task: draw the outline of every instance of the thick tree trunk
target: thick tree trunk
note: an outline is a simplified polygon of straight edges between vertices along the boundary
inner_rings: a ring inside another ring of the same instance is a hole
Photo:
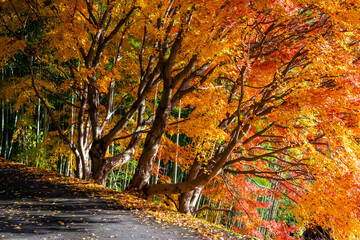
[[[96,183],[101,185],[105,187],[106,185],[107,178],[113,168],[119,165],[121,165],[129,161],[132,157],[135,151],[136,150],[132,151],[126,150],[125,152],[119,155],[118,156],[105,158],[105,156],[100,156],[100,158],[96,161],[100,163],[99,164],[98,168],[94,169],[93,172],[93,178]],[[92,158],[94,157],[93,155]]]
[[[239,125],[238,127],[234,132],[232,139],[224,150],[224,151],[217,153],[212,160],[213,163],[207,165],[207,173],[202,172],[191,177],[185,182],[181,183],[173,184],[165,183],[167,184],[153,184],[147,185],[143,189],[144,193],[149,196],[155,194],[171,194],[184,193],[192,191],[207,184],[208,182],[221,172],[228,158],[239,141],[246,133],[249,127],[241,129]]]
[[[77,149],[73,151],[73,152],[75,156],[76,164],[75,172],[75,176],[81,179],[83,179],[88,180],[90,177],[90,170],[89,163],[88,161],[89,157],[87,153],[81,152],[81,149]]]
[[[82,156],[81,159],[82,165],[82,169],[83,179],[88,180],[89,180],[91,175],[88,159],[89,156],[87,154],[86,156]]]
[[[111,157],[105,157],[105,155],[92,155],[92,161],[96,156],[95,162],[99,163],[98,164],[92,171],[93,171],[93,179],[94,179],[96,183],[103,185],[101,186],[106,186],[106,184],[107,178],[113,168],[120,165],[124,164],[131,160],[134,154],[137,147],[142,134],[143,133],[139,133],[139,134],[133,136],[133,137],[129,144],[127,149],[122,153],[118,155]],[[92,151],[97,151],[93,149]]]
[[[82,166],[80,158],[76,156],[75,159],[75,163],[76,165],[74,173],[75,173],[75,177],[76,177],[80,179],[84,178],[83,177],[83,173]],[[68,165],[70,165],[71,159],[69,159],[69,161]]]
[[[164,133],[173,107],[171,101],[172,89],[167,89],[169,90],[164,90],[162,98],[158,108],[156,114],[155,120],[151,129],[146,138],[143,151],[140,158],[135,174],[130,184],[129,188],[136,189],[142,191],[149,182],[151,176],[154,163],[159,147],[161,138]]]
[[[98,167],[94,173],[93,171],[93,178],[97,184],[99,184],[105,187],[106,185],[107,178],[109,174],[113,168],[113,166],[110,162],[103,158],[102,158],[98,160],[100,161],[99,169]]]
[[[3,155],[2,152],[4,140],[5,121],[5,101],[3,98],[1,101],[1,134],[0,138],[1,136],[0,143],[0,155],[4,156]]]
[[[202,185],[194,190],[188,192],[184,192],[180,194],[179,205],[179,212],[188,214],[192,214],[195,209],[195,205],[197,200],[197,197],[200,193],[203,187]],[[187,181],[194,180],[195,180],[197,176],[198,176],[201,169],[201,164],[198,157],[196,157],[194,162],[191,167]]]
[[[140,106],[138,112],[138,124],[132,137],[125,151],[118,155],[111,157],[105,157],[106,150],[108,146],[104,141],[106,140],[102,139],[102,142],[97,143],[91,150],[91,154],[92,160],[97,163],[92,171],[93,173],[93,178],[97,183],[103,185],[101,186],[106,186],[107,177],[113,168],[119,165],[124,164],[131,160],[136,150],[145,129],[148,123],[151,119],[145,120],[145,101]],[[103,148],[99,150],[95,148]]]
[[[149,119],[145,121],[145,105],[144,101],[138,104],[134,104],[132,108],[137,108],[138,112],[138,124],[134,134],[131,139],[126,150],[122,153],[116,156],[110,157],[105,157],[107,149],[113,141],[116,136],[117,135],[113,133],[105,135],[105,136],[97,141],[94,141],[90,150],[90,155],[92,163],[91,167],[91,171],[93,179],[99,184],[105,186],[107,177],[110,172],[114,167],[125,163],[129,161],[133,156],[145,129],[148,124]],[[122,129],[133,117],[136,111],[132,109],[124,119],[119,126],[124,126],[118,129]]]
[[[135,152],[135,151],[137,144],[135,142],[136,146],[132,145],[121,154],[118,155],[113,157],[109,157],[105,158],[104,156],[101,156],[101,159],[97,159],[100,164],[98,168],[94,170],[93,174],[93,178],[95,182],[103,186],[107,186],[106,185],[107,178],[113,168],[120,165],[124,164],[131,160]],[[141,136],[139,136],[140,140]]]
[[[201,193],[201,191],[203,188],[203,186],[201,186],[192,191],[184,193],[181,193],[179,201],[179,212],[187,214],[193,214],[193,213],[195,210],[196,204],[198,200]]]
[[[124,164],[131,160],[135,153],[136,149],[139,144],[141,138],[146,127],[148,123],[152,118],[145,120],[145,102],[142,102],[139,107],[138,114],[138,124],[132,137],[125,151],[118,155],[111,157],[105,157],[106,149],[108,148],[108,144],[104,143],[106,140],[102,139],[102,141],[93,147],[102,148],[100,151],[97,149],[91,149],[91,156],[92,160],[96,163],[92,172],[94,180],[99,184],[106,187],[106,181],[109,174],[114,167]]]
[[[105,166],[106,164],[105,156],[107,148],[107,147],[103,145],[101,141],[95,141],[92,146],[89,153],[91,158],[91,171],[93,176],[92,176],[96,183],[100,184],[104,186],[105,186],[106,182],[107,175],[106,174],[106,170],[109,166]]]
[[[179,212],[187,214],[191,214],[192,213],[194,209],[192,209],[191,202],[193,195],[194,191],[190,191],[190,192],[183,193],[180,195],[179,204]]]

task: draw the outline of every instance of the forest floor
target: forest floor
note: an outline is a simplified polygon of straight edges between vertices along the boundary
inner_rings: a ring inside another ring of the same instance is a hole
[[[173,239],[248,239],[227,231],[223,228],[211,224],[205,221],[171,211],[166,206],[142,199],[133,194],[126,192],[117,192],[92,183],[62,176],[56,173],[0,159],[0,239],[27,239],[31,240],[40,239],[67,239],[71,240],[84,239],[120,239],[124,240],[131,239]]]

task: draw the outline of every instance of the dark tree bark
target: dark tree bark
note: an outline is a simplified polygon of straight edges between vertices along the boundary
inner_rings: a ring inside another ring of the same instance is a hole
[[[159,148],[161,138],[164,132],[166,127],[173,107],[171,103],[172,92],[171,88],[166,90],[164,90],[159,107],[157,109],[156,113],[155,120],[150,131],[147,135],[145,142],[143,151],[140,158],[135,174],[130,184],[130,188],[134,188],[142,191],[143,189],[148,183],[150,179],[154,162]]]
[[[93,177],[96,182],[101,185],[105,186],[106,184],[107,177],[113,168],[119,165],[124,164],[131,160],[131,159],[135,153],[137,147],[145,129],[148,124],[152,119],[152,118],[145,120],[145,105],[146,104],[142,103],[138,111],[138,125],[125,151],[115,156],[111,157],[107,157],[103,154],[97,154],[96,148],[91,148],[91,154],[92,158],[99,157],[99,166],[95,169],[93,169]],[[99,149],[101,146],[99,143]]]
[[[179,203],[179,212],[188,214],[192,214],[193,213],[195,209],[195,205],[202,189],[204,187],[198,187],[191,191],[185,192],[180,194]],[[201,156],[198,156],[191,167],[187,181],[196,179],[196,178],[200,172],[201,168],[201,163],[200,165],[199,158]]]

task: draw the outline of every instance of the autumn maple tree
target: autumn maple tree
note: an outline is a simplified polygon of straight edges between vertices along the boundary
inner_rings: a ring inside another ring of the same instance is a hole
[[[18,107],[29,106],[38,99],[45,106],[53,124],[52,136],[62,140],[71,150],[75,158],[76,175],[80,178],[91,179],[104,186],[111,170],[133,159],[138,161],[136,170],[128,188],[143,192],[147,196],[162,194],[170,196],[180,212],[194,214],[203,211],[195,208],[201,193],[211,195],[221,211],[237,213],[232,221],[239,223],[235,230],[259,236],[267,235],[284,240],[295,229],[282,222],[267,221],[262,218],[259,209],[272,207],[257,198],[263,196],[279,199],[283,196],[297,202],[296,212],[304,225],[311,222],[332,229],[336,237],[354,237],[359,229],[358,168],[358,119],[359,3],[355,1],[337,1],[335,5],[326,0],[315,2],[302,0],[292,1],[174,1],[120,1],[58,1],[4,0],[0,2],[1,40],[0,62],[4,67],[10,62],[24,59],[27,67],[27,76],[12,79],[12,83],[3,91],[8,98],[16,98]],[[172,180],[166,177],[160,167],[173,161],[175,170]],[[159,176],[160,180],[150,183],[153,175]],[[186,144],[179,144],[179,135],[186,140]],[[328,209],[338,209],[333,215]],[[342,210],[346,203],[351,207]],[[57,104],[65,106],[58,109]]]

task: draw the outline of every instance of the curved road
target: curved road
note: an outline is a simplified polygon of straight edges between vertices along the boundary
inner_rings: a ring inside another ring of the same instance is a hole
[[[42,239],[46,240],[55,239],[70,240],[93,239],[119,239],[123,240],[132,239],[144,239],[173,240],[202,239],[200,236],[185,228],[178,227],[164,223],[160,224],[155,222],[152,217],[145,215],[141,216],[137,213],[119,206],[108,200],[86,196],[85,194],[72,191],[64,184],[59,184],[55,185],[49,182],[44,181],[28,174],[24,174],[19,168],[12,168],[0,161],[0,239],[26,239],[33,240]]]

